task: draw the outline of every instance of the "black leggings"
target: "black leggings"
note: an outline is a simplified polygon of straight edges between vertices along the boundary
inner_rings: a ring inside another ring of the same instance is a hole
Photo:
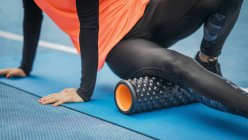
[[[219,55],[223,44],[235,23],[242,4],[241,0],[179,0],[152,0],[147,8],[143,17],[129,33],[110,53],[107,58],[107,62],[111,69],[120,77],[124,79],[133,78],[141,76],[156,76],[173,82],[181,86],[190,92],[194,90],[196,94],[193,95],[197,100],[213,108],[223,111],[248,117],[248,94],[229,81],[206,70],[191,58],[172,50],[166,49],[174,43],[188,36],[197,30],[201,25],[205,23],[205,29],[203,41],[206,45],[205,47],[203,42],[201,48],[210,54]],[[215,17],[216,13],[225,17],[224,22],[219,20],[221,23],[216,22]],[[221,27],[218,31],[208,26],[213,23],[217,23],[217,25]]]

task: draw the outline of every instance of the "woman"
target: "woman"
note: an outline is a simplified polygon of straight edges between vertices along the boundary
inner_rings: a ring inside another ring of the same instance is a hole
[[[243,0],[172,0],[117,0],[113,1],[101,0],[76,0],[76,2],[69,0],[62,3],[55,0],[37,0],[38,5],[67,33],[69,34],[78,50],[80,50],[82,61],[82,76],[80,88],[66,89],[58,93],[47,96],[40,99],[41,104],[52,104],[56,106],[68,102],[85,102],[90,100],[94,89],[97,72],[103,65],[105,59],[112,70],[120,77],[126,79],[134,77],[150,75],[166,79],[180,85],[189,90],[193,90],[200,94],[195,97],[203,103],[213,108],[248,117],[248,97],[246,92],[241,90],[234,84],[218,75],[221,75],[217,58],[220,54],[223,45],[238,17]],[[196,54],[196,60],[200,62],[201,66],[192,59],[177,52],[166,49],[176,42],[188,36],[197,30],[204,23],[204,37],[202,41],[201,50],[200,54]],[[79,42],[78,46],[78,32],[80,28]],[[65,23],[61,21],[71,21]],[[213,72],[206,71],[207,69]],[[76,17],[77,12],[78,18]]]

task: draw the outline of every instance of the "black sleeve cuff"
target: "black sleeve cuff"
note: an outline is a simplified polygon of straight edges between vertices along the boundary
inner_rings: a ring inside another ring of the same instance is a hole
[[[77,94],[81,97],[84,102],[86,102],[90,101],[92,94],[92,93],[81,88],[78,88],[76,92],[77,92]]]
[[[18,68],[23,70],[27,77],[28,76],[29,76],[31,72],[31,69],[28,69],[22,66],[19,66]]]

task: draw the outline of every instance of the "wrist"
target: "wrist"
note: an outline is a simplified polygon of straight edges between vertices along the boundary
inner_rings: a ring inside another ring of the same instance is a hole
[[[29,76],[31,72],[31,70],[25,69],[25,68],[21,66],[17,67],[22,70],[25,74],[27,76]]]
[[[79,87],[76,91],[76,92],[83,101],[84,102],[88,102],[90,99],[90,97],[89,97],[83,93],[84,90],[80,88]]]

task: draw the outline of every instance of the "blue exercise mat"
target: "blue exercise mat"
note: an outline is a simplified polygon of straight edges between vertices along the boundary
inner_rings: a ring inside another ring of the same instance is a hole
[[[156,111],[143,113],[130,116],[122,115],[117,109],[114,102],[113,92],[115,85],[119,79],[112,74],[108,67],[105,67],[99,74],[95,91],[91,101],[86,103],[77,103],[65,104],[65,106],[96,117],[128,128],[159,139],[185,139],[183,138],[191,139],[195,139],[200,136],[204,136],[203,139],[243,139],[248,137],[248,119],[213,110],[200,104],[195,104]],[[33,75],[23,79],[9,79],[11,80],[0,78],[1,82],[7,83],[16,87],[23,89],[39,96],[44,96],[61,90],[67,87],[78,87],[80,77],[80,58],[76,55],[53,51],[44,51],[44,53],[39,54],[35,65]],[[19,65],[18,64],[20,59],[18,56],[6,56],[0,58],[1,68]]]
[[[71,139],[75,140],[90,139],[124,139],[128,140],[131,137],[135,139],[150,140],[151,138],[145,136],[140,134],[118,126],[112,124],[69,109],[62,107],[55,108],[51,106],[42,106],[36,101],[38,98],[24,91],[8,85],[0,83],[0,127],[0,140],[11,140],[15,139],[30,140],[53,140],[57,139],[62,140],[67,140]]]

